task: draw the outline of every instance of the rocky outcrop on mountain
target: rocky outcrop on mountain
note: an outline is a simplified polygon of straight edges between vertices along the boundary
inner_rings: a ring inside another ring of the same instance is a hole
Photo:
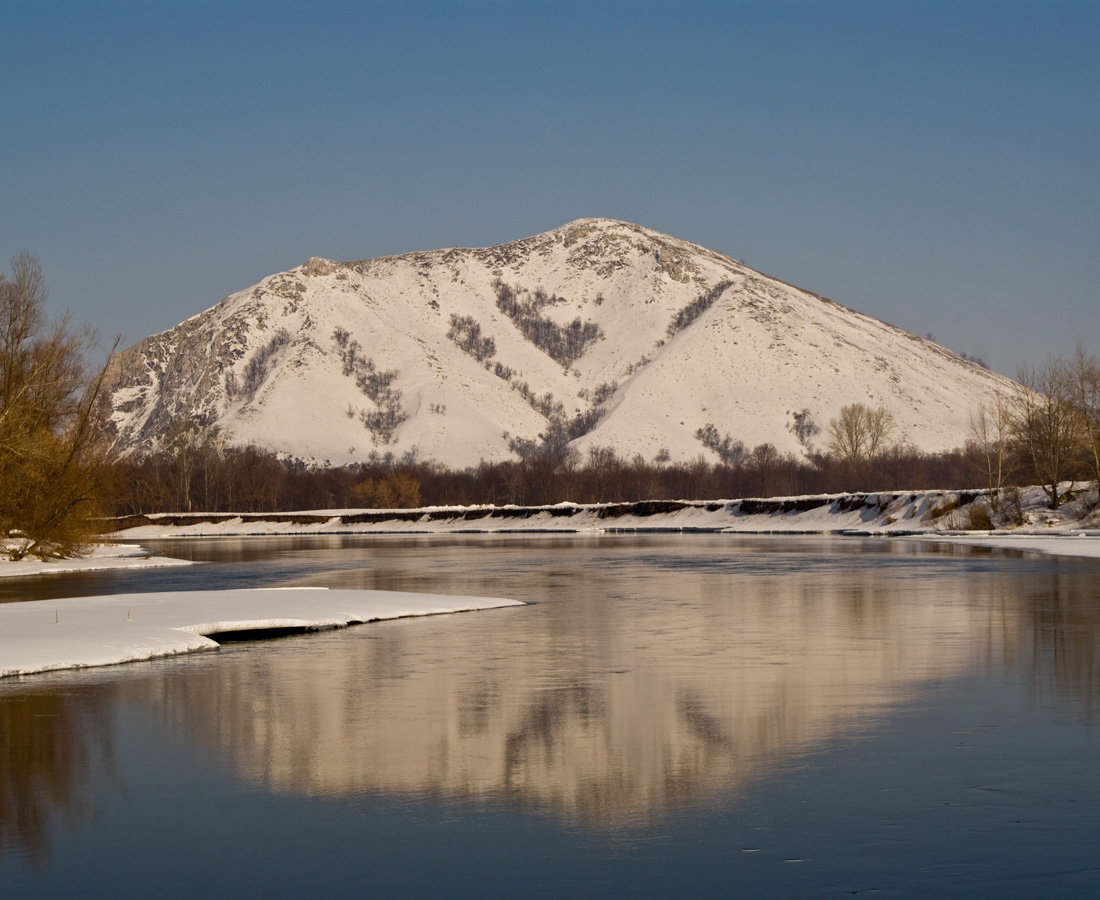
[[[626,222],[584,218],[544,234],[489,248],[443,250],[345,263],[316,258],[238,293],[169,331],[146,339],[113,358],[111,397],[118,450],[141,454],[159,447],[174,428],[196,422],[217,426],[232,443],[253,443],[308,463],[339,465],[381,454],[414,452],[454,467],[507,458],[518,443],[565,439],[581,452],[608,446],[621,455],[683,459],[716,452],[699,434],[727,434],[750,447],[768,441],[784,452],[805,452],[807,419],[824,427],[842,406],[857,402],[890,410],[904,439],[925,450],[945,449],[965,442],[973,406],[1009,382],[933,343],[748,268],[719,253]]]

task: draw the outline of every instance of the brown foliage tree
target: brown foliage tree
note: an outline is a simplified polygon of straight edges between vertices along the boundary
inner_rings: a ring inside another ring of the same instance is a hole
[[[354,486],[353,495],[359,502],[370,508],[383,509],[394,509],[415,508],[420,505],[420,483],[408,473],[398,473],[378,479],[368,477]]]
[[[50,321],[45,312],[46,292],[41,266],[26,250],[13,257],[10,278],[0,272],[0,514],[0,540],[4,540],[4,551],[15,560],[31,554],[42,558],[71,554],[89,533],[89,518],[99,513],[107,485],[105,425],[100,408],[105,370],[89,377],[83,359],[93,340],[91,333],[72,328],[67,318]]]

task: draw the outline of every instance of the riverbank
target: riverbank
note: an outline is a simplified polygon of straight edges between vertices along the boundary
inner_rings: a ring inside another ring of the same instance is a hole
[[[725,501],[644,501],[633,503],[429,507],[409,510],[311,510],[287,513],[182,513],[130,516],[102,521],[104,544],[92,546],[82,556],[45,562],[31,559],[14,562],[0,559],[0,577],[63,573],[86,570],[161,567],[191,563],[152,555],[140,546],[140,541],[185,538],[309,535],[381,535],[551,533],[575,534],[626,533],[836,534],[866,536],[900,537],[1077,556],[1100,557],[1100,523],[1095,492],[1082,484],[1065,486],[1070,499],[1053,511],[1040,487],[1021,489],[1016,502],[1002,497],[997,515],[991,511],[987,492],[943,491],[858,493]]]
[[[1066,487],[1070,500],[1051,511],[1041,488],[1025,488],[1013,499],[1002,498],[993,513],[987,492],[939,491],[858,493],[756,499],[701,501],[644,501],[629,503],[578,504],[566,502],[548,506],[463,506],[381,510],[316,510],[287,513],[186,513],[139,515],[104,521],[105,536],[129,540],[161,538],[300,534],[384,534],[648,532],[827,533],[910,535],[971,533],[1042,534],[1083,531],[1100,533],[1095,492],[1082,485]]]

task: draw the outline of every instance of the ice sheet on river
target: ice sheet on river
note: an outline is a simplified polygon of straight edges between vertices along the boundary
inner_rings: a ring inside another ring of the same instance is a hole
[[[522,605],[518,600],[367,590],[331,590],[323,588],[270,588],[214,591],[139,593],[0,604],[0,677],[63,669],[107,665],[219,648],[215,637],[231,632],[285,630],[321,630],[374,621]]]

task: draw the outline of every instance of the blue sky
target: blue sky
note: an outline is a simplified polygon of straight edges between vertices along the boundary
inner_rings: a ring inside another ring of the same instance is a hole
[[[539,233],[585,215],[624,219],[725,252],[748,265],[984,360],[1005,373],[1081,344],[1100,353],[1100,2],[783,2],[749,3],[545,2],[265,3],[0,1],[0,262],[27,248],[45,265],[53,309],[130,343],[174,325],[265,276],[318,256],[346,260],[450,246],[484,246]]]

